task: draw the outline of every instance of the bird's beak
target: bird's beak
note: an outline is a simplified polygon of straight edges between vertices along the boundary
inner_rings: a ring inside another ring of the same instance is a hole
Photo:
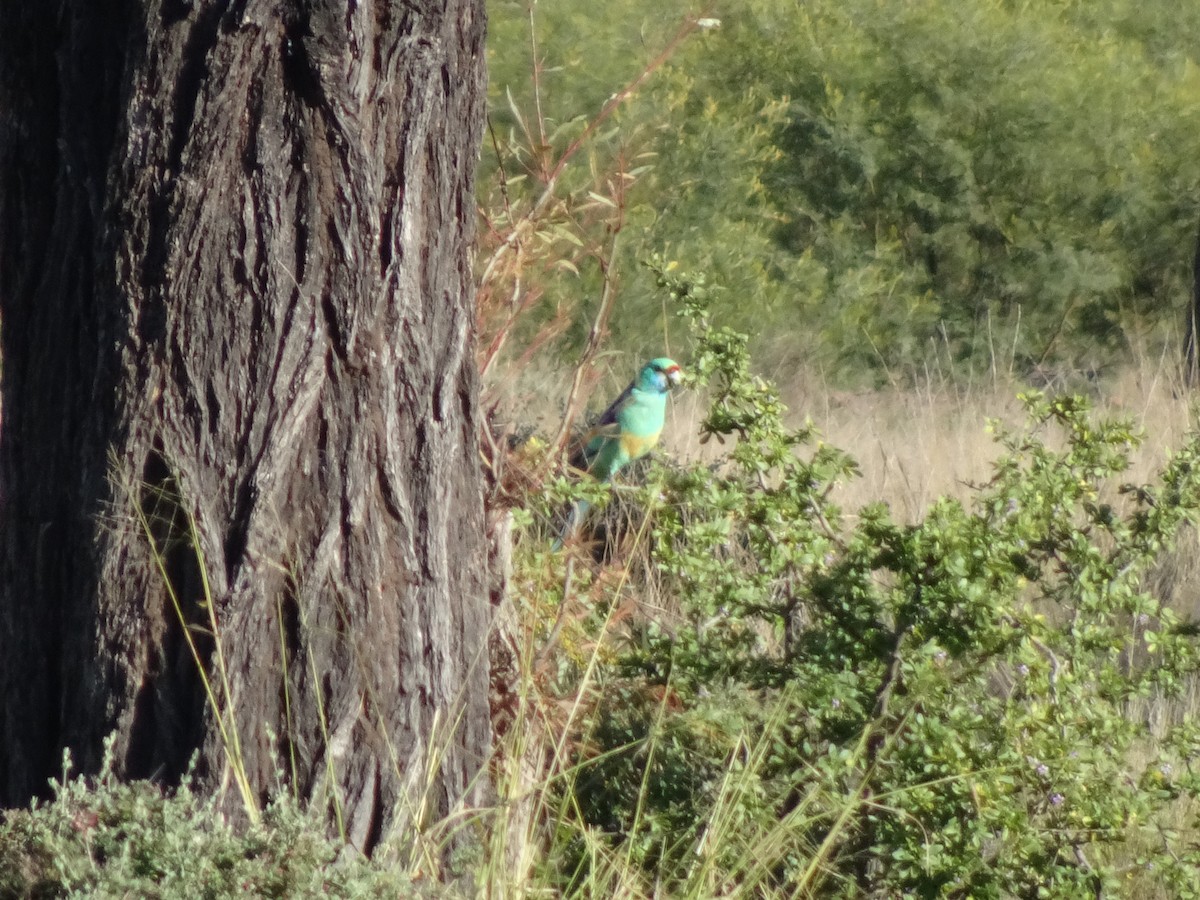
[[[679,384],[683,375],[681,368],[677,366],[675,366],[667,370],[666,374],[668,379],[672,386]]]

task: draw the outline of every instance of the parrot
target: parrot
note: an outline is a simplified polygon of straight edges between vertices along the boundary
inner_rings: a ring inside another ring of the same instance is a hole
[[[657,443],[664,426],[667,394],[680,380],[683,371],[677,363],[667,357],[658,357],[647,363],[632,383],[614,400],[584,437],[580,447],[572,458],[572,463],[599,481],[610,481],[625,465],[649,453]],[[573,534],[590,506],[585,500],[578,500],[573,503],[565,525],[553,548],[559,550],[566,538]]]

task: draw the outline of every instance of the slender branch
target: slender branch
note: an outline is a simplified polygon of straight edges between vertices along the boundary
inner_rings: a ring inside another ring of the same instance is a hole
[[[536,25],[534,19],[534,10],[537,2],[529,2],[528,7],[529,32],[532,69],[531,73],[536,119],[539,135],[539,149],[546,148],[548,144],[545,131],[545,122],[542,110],[540,77],[542,64],[538,54]]]
[[[607,331],[607,326],[615,300],[616,292],[616,262],[618,241],[626,218],[624,165],[614,183],[614,190],[617,207],[615,222],[611,227],[611,236],[607,256],[598,253],[598,260],[603,276],[603,287],[600,305],[592,324],[584,350],[575,368],[562,421],[551,445],[552,451],[548,458],[554,459],[561,454],[569,439],[572,426],[579,413],[583,402],[582,387],[587,373]]]
[[[711,13],[712,3],[701,14],[686,18],[676,33],[659,54],[630,82],[607,101],[600,111],[565,150],[544,180],[544,190],[522,221],[514,224],[508,237],[495,250],[484,267],[479,283],[486,284],[492,276],[501,259],[519,243],[523,224],[537,219],[554,198],[558,180],[571,160],[609,117],[640,88],[643,83],[675,54],[683,41],[699,28],[699,22]],[[534,91],[540,130],[542,127],[537,72],[538,64],[535,58],[534,67]],[[545,137],[541,139],[545,147]]]
[[[550,632],[534,660],[531,671],[537,673],[548,660],[559,640],[566,621],[567,612],[572,600],[572,584],[576,559],[573,554],[568,554],[562,589],[562,596],[556,617]]]

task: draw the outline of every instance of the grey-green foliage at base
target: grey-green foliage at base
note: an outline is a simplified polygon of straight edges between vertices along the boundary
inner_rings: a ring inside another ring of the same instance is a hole
[[[1193,139],[1200,126],[1200,15],[1169,0],[1015,4],[994,0],[886,4],[870,0],[746,0],[707,8],[721,25],[696,31],[588,143],[585,156],[559,175],[564,214],[545,239],[590,244],[583,207],[607,191],[597,173],[637,170],[620,200],[625,216],[620,259],[602,267],[622,278],[622,300],[611,321],[616,342],[640,356],[661,337],[664,320],[651,277],[631,262],[660,251],[728,288],[715,309],[776,363],[800,360],[850,380],[887,367],[921,371],[933,350],[954,366],[976,364],[998,357],[1020,372],[1036,365],[1099,367],[1139,342],[1178,332],[1189,291],[1200,179]],[[603,102],[647,65],[695,3],[678,2],[649,14],[636,2],[613,0],[601,21],[587,3],[528,4],[493,1],[491,115],[514,209],[546,187],[537,164],[576,138]],[[583,301],[585,313],[599,295],[600,268],[581,264],[541,283],[543,312]],[[488,148],[480,181],[485,209],[499,208],[497,153]],[[534,122],[536,108],[547,126],[535,146],[521,151],[517,119]],[[535,104],[529,63],[531,20],[541,69]],[[566,334],[578,340],[587,315],[572,315]]]
[[[0,821],[0,898],[86,897],[195,898],[256,897],[448,897],[428,885],[418,886],[398,871],[346,851],[328,837],[324,825],[285,798],[269,806],[258,824],[230,826],[218,811],[218,804],[183,788],[169,795],[148,782],[121,783],[106,773],[95,779],[73,778],[54,785],[55,798],[30,809],[6,811]]]
[[[1080,897],[1103,891],[1165,897],[1199,897],[1200,740],[1190,719],[1162,734],[1133,712],[1140,698],[1179,699],[1200,672],[1199,630],[1146,588],[1146,575],[1200,515],[1200,442],[1193,436],[1147,485],[1121,483],[1139,433],[1126,421],[1097,419],[1082,399],[1026,394],[1027,423],[1012,430],[993,424],[1000,451],[991,476],[967,502],[940,499],[914,524],[899,524],[882,504],[847,516],[830,500],[837,481],[855,476],[855,463],[807,429],[786,429],[774,388],[749,374],[745,337],[711,322],[704,283],[658,265],[651,269],[697,331],[690,371],[714,393],[705,432],[738,440],[720,464],[659,469],[640,498],[652,521],[651,565],[656,614],[633,618],[596,676],[596,703],[565,793],[578,817],[555,853],[566,885],[580,889],[597,863],[584,834],[643,871],[645,892],[663,895]]]

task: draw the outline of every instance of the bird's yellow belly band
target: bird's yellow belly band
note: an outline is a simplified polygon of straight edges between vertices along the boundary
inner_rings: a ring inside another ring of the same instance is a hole
[[[657,443],[660,434],[656,433],[651,435],[622,434],[619,439],[622,452],[631,459],[639,458],[649,452]]]

